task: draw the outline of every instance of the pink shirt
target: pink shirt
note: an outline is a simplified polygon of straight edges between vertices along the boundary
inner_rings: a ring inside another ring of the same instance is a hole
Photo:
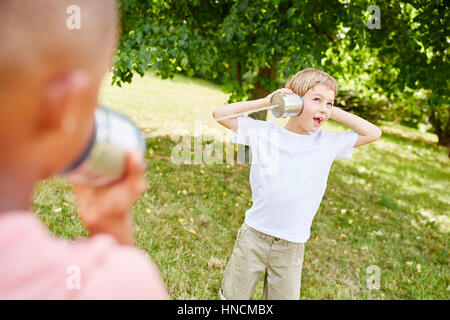
[[[0,212],[0,299],[168,299],[166,288],[155,265],[145,253],[133,247],[120,245],[116,241],[112,236],[104,234],[77,241],[68,241],[53,237],[35,214],[26,211]]]

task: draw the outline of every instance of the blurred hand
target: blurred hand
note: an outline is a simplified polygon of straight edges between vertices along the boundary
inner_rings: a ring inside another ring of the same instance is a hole
[[[273,95],[276,94],[280,93],[281,94],[291,94],[295,93],[290,89],[286,88],[280,88],[268,95],[265,99],[265,103],[268,107],[270,105],[270,101]]]
[[[124,175],[120,180],[110,185],[99,187],[92,187],[81,184],[74,184],[75,195],[80,217],[91,235],[98,233],[108,233],[115,237],[120,243],[127,244],[133,244],[132,221],[130,213],[133,204],[146,189],[146,182],[145,175],[146,167],[143,157],[137,152],[131,152],[126,155]]]

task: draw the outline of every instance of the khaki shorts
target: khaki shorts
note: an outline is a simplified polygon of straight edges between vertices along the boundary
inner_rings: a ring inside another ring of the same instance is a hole
[[[221,299],[242,300],[249,300],[252,296],[259,279],[265,273],[263,295],[263,299],[275,300],[280,299],[298,300],[300,297],[301,279],[301,275],[304,252],[304,243],[296,243],[274,237],[260,232],[252,228],[244,223],[239,230],[232,255],[226,267],[220,292]]]

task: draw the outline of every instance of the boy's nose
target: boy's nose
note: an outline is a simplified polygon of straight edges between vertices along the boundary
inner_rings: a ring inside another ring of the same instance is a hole
[[[321,105],[319,109],[319,112],[325,115],[328,115],[330,111],[328,107],[325,105]]]
[[[326,113],[327,111],[327,103],[325,102],[321,104],[320,105],[320,111]]]

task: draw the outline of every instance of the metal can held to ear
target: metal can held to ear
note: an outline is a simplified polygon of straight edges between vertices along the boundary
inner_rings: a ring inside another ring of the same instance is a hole
[[[304,106],[302,97],[296,94],[283,94],[277,93],[272,96],[270,103],[272,105],[279,105],[271,109],[272,114],[277,118],[284,117],[288,117],[300,115],[302,111]]]
[[[81,157],[70,167],[61,174],[68,178],[70,182],[89,185],[93,187],[97,187],[110,184],[120,179],[124,173],[126,156],[127,152],[136,150],[140,151],[143,157],[145,153],[145,138],[143,132],[128,118],[110,109],[99,106],[95,112],[95,131],[91,141]]]

